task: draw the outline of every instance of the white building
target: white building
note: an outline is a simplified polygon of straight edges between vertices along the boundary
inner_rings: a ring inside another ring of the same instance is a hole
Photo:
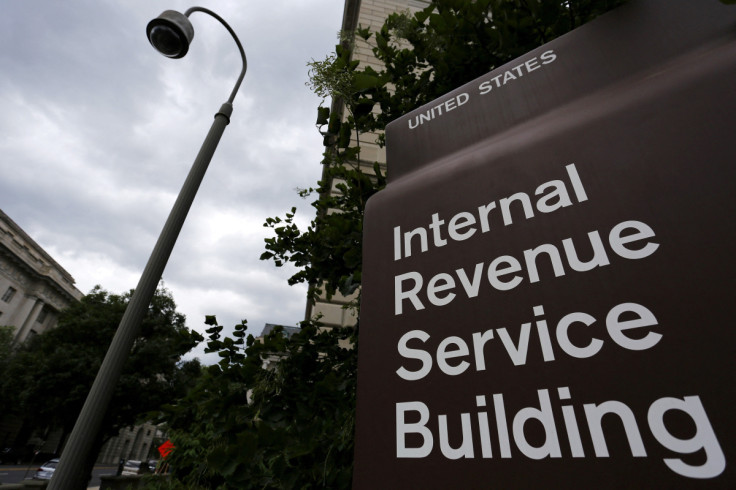
[[[120,459],[141,461],[156,460],[160,458],[157,448],[167,439],[160,427],[150,422],[147,422],[142,424],[131,427],[121,429],[118,436],[112,438],[104,444],[100,452],[97,462],[103,464],[117,465]]]
[[[75,282],[72,276],[65,270],[0,209],[0,325],[14,326],[14,342],[19,343],[34,335],[56,326],[59,311],[82,298],[83,293],[74,286]]]

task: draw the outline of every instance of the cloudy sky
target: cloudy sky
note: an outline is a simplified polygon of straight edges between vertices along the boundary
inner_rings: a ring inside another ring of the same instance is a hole
[[[342,16],[343,0],[219,0],[196,4],[177,0],[3,0],[0,18],[0,207],[73,275],[80,290],[86,293],[97,284],[116,294],[134,288],[180,188],[221,103],[226,102],[240,69],[239,53],[228,32],[214,19],[202,13],[191,14],[196,36],[187,57],[174,61],[163,57],[150,46],[144,33],[147,22],[168,8],[183,12],[194,4],[210,8],[226,20],[242,40],[248,59],[248,73],[234,104],[234,112],[195,201],[163,276],[189,326],[202,332],[204,315],[215,314],[221,324],[230,327],[243,318],[248,319],[251,333],[258,334],[266,322],[294,326],[304,315],[305,288],[287,285],[289,273],[259,259],[268,230],[262,226],[265,219],[297,206],[303,223],[312,216],[310,203],[299,198],[294,189],[313,186],[319,177],[322,146],[314,122],[320,99],[305,86],[309,59],[323,59],[335,46]]]

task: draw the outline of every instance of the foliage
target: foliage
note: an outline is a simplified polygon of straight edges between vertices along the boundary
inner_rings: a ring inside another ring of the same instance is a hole
[[[260,341],[250,335],[245,340],[246,322],[236,326],[232,338],[220,336],[224,327],[217,325],[214,317],[208,317],[208,351],[220,353],[221,362],[206,368],[198,384],[180,402],[165,407],[163,417],[167,422],[172,441],[176,447],[170,458],[174,479],[188,487],[240,489],[261,488],[308,488],[312,487],[345,488],[350,486],[354,415],[356,358],[352,350],[339,347],[337,341],[347,339],[353,329],[320,330],[312,323],[303,324],[301,331],[288,340],[278,328]],[[264,369],[264,360],[273,361]]]
[[[386,67],[378,71],[351,58],[351,43],[345,42],[323,61],[311,61],[309,86],[322,98],[333,97],[333,110],[320,106],[316,122],[325,143],[322,177],[316,187],[299,191],[303,198],[311,197],[316,216],[304,230],[297,225],[294,207],[282,217],[267,218],[265,225],[275,233],[267,240],[261,259],[273,261],[279,267],[289,263],[299,268],[288,282],[309,284],[309,301],[323,294],[328,298],[340,291],[344,296],[359,290],[361,280],[363,215],[366,201],[386,184],[381,167],[361,159],[361,139],[368,133],[379,134],[389,121],[513,59],[617,5],[625,0],[436,0],[417,14],[392,14],[377,33],[359,29],[356,35],[373,44],[373,52]],[[261,343],[246,335],[246,322],[236,326],[232,338],[222,336],[222,327],[210,316],[208,350],[220,354],[221,362],[206,369],[197,386],[183,399],[165,408],[163,418],[169,425],[176,448],[171,457],[173,480],[158,488],[348,488],[351,480],[357,355],[357,328],[320,329],[317,320],[302,322],[302,332],[288,340],[275,332]],[[278,362],[264,366],[263,360],[274,357]],[[353,348],[342,348],[339,341],[352,343]]]
[[[378,164],[368,166],[360,164],[360,133],[370,119],[373,102],[360,95],[371,86],[357,69],[358,62],[350,59],[350,51],[342,46],[337,46],[336,53],[323,62],[310,62],[311,87],[321,96],[340,97],[348,112],[347,118],[342,122],[338,113],[330,114],[329,108],[319,107],[317,124],[321,128],[328,126],[324,134],[326,149],[323,160],[323,176],[316,188],[299,191],[303,198],[315,193],[319,196],[312,204],[317,213],[306,231],[301,231],[295,222],[296,207],[283,217],[268,218],[264,226],[272,228],[277,236],[266,239],[266,251],[261,256],[262,261],[270,259],[279,267],[290,262],[300,269],[289,280],[290,284],[306,282],[309,286],[309,299],[314,300],[324,290],[328,298],[338,292],[348,295],[356,290],[361,280],[361,250],[363,213],[367,199],[385,186],[385,179]],[[351,146],[351,137],[355,137],[358,144]]]
[[[9,357],[4,375],[0,381],[0,398],[11,401],[16,413],[23,417],[27,425],[38,429],[61,428],[68,434],[72,429],[133,291],[122,295],[111,294],[97,286],[78,303],[61,312],[57,327],[33,338],[16,348]],[[184,394],[188,383],[199,374],[199,361],[181,362],[182,356],[203,340],[202,336],[185,328],[185,317],[176,311],[174,300],[166,289],[159,289],[153,297],[147,317],[143,321],[140,336],[135,343],[111,402],[98,438],[98,445],[124,427],[134,424],[143,413],[155,410],[168,401]]]
[[[12,326],[4,326],[0,325],[0,374],[3,373],[3,368],[4,364],[8,361],[12,351],[12,346],[13,332],[14,330]]]
[[[12,351],[12,344],[14,328],[10,326],[0,326],[0,379],[4,379],[6,376],[6,371]],[[4,397],[0,395],[0,413],[7,413],[12,406],[12,400]]]
[[[323,175],[316,188],[300,191],[303,198],[316,193],[316,199],[311,203],[317,214],[304,231],[295,224],[295,207],[283,217],[268,218],[264,226],[272,228],[275,236],[266,239],[266,250],[260,258],[274,261],[275,265],[293,264],[299,269],[289,280],[289,284],[306,283],[310,286],[309,299],[315,300],[323,289],[328,299],[338,291],[345,295],[353,292],[359,287],[361,279],[363,210],[367,199],[385,186],[385,179],[378,165],[360,160],[360,136],[370,132],[379,134],[379,144],[383,144],[381,132],[390,121],[468,82],[577,27],[627,0],[434,0],[429,6],[413,15],[406,12],[391,14],[377,33],[361,27],[356,32],[358,37],[373,44],[373,53],[385,66],[380,71],[351,59],[350,44],[342,43],[325,60],[310,62],[310,87],[321,97],[341,101],[348,114],[344,119],[326,107],[319,107],[317,123],[324,138]]]
[[[373,38],[375,56],[384,63],[385,69],[377,74],[367,67],[365,71],[378,77],[381,81],[369,95],[381,110],[375,117],[369,129],[382,129],[390,121],[462,85],[589,21],[599,15],[625,2],[625,0],[444,0],[435,2],[413,16],[406,13],[391,14],[375,36],[366,29],[358,29],[357,35],[367,41]]]

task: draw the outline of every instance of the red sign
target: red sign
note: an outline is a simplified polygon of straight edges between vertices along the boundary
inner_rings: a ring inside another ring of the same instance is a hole
[[[160,446],[159,445],[158,450],[162,458],[162,459],[166,459],[173,450],[175,447],[171,441],[169,440],[168,440]]]

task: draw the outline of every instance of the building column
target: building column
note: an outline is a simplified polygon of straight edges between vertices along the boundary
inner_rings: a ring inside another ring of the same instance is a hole
[[[27,300],[29,303],[34,300],[35,301],[29,311],[16,334],[14,340],[15,343],[19,343],[25,341],[41,309],[44,305],[44,302],[40,299],[30,296],[26,296]],[[19,317],[16,316],[16,322]]]

